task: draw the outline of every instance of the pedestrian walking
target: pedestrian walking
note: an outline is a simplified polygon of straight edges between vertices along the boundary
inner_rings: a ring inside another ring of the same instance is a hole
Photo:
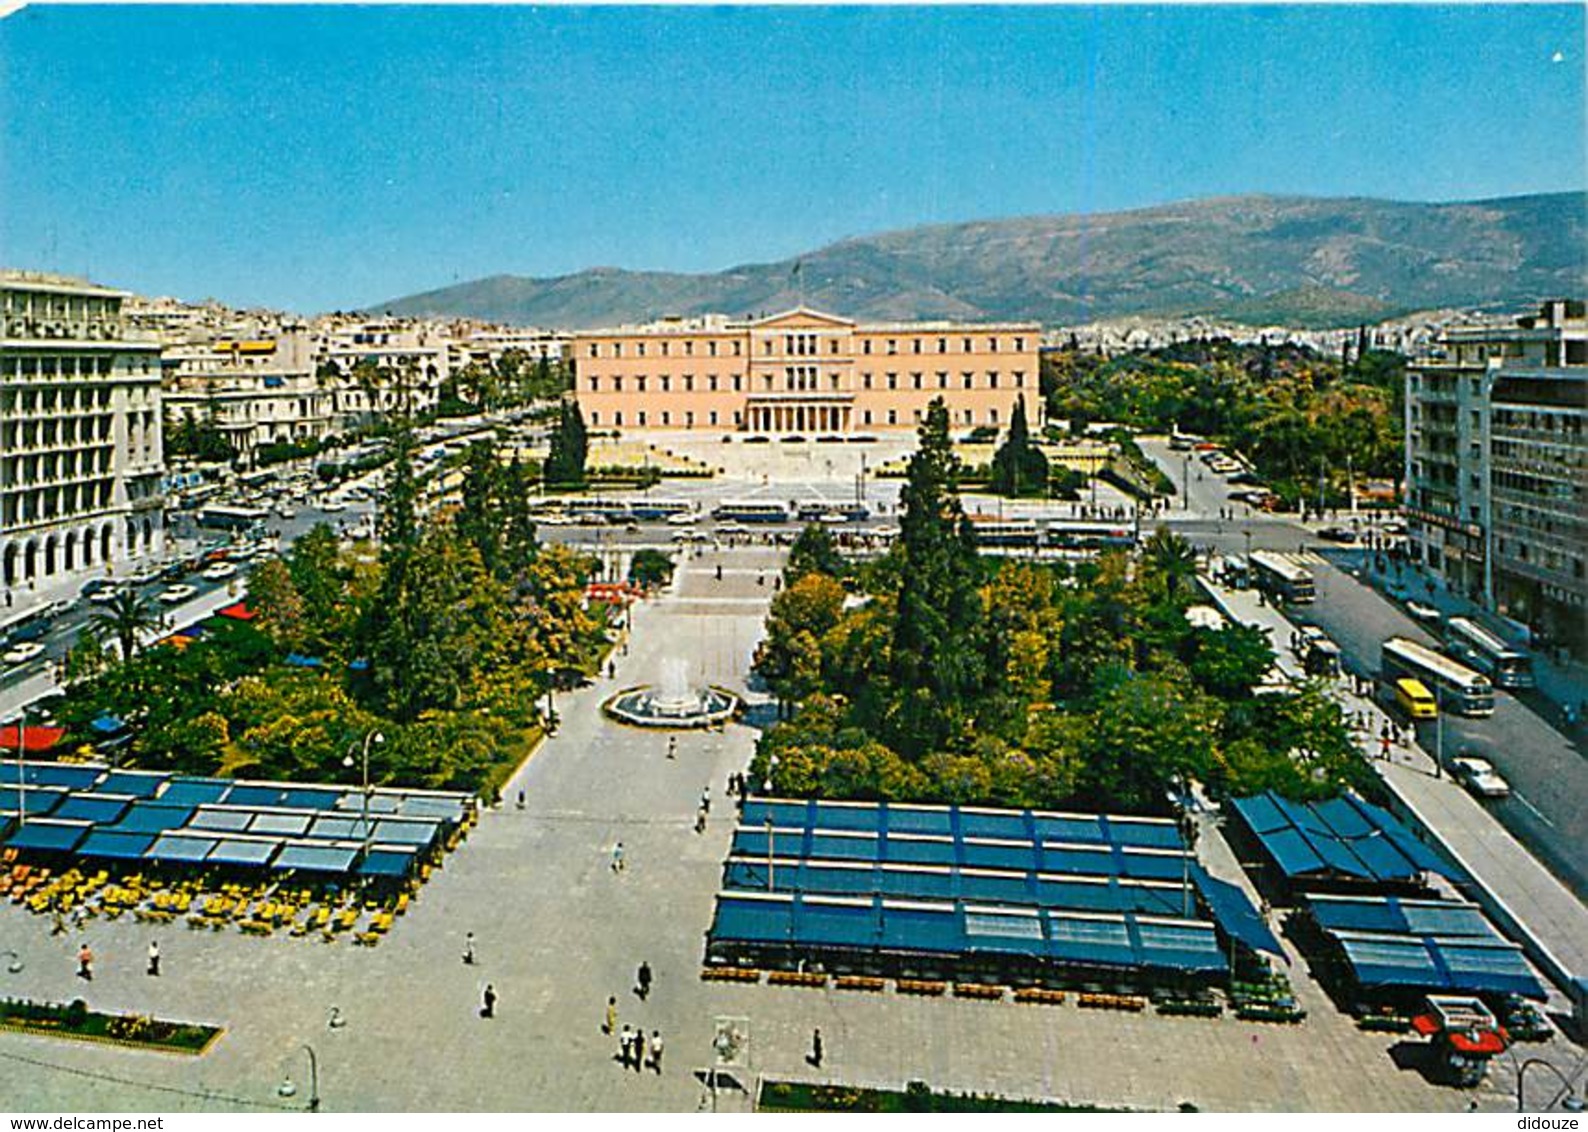
[[[700,800],[700,809],[704,812],[709,813],[711,802],[709,784],[702,789]]]
[[[667,745],[666,757],[671,760],[676,758],[677,742],[676,736],[670,736]]]
[[[650,991],[652,980],[652,971],[647,961],[642,961],[637,970],[636,983],[636,993],[642,1001],[646,999]]]
[[[699,808],[697,812],[694,829],[697,834],[703,834],[707,826],[707,811],[703,808]]]
[[[629,1065],[638,1073],[643,1071],[646,1047],[646,1037],[642,1028],[635,1028],[632,1037],[632,1053],[629,1060]]]
[[[482,997],[482,1005],[480,1011],[480,1017],[488,1019],[494,1018],[494,1012],[498,996],[493,985],[488,983],[484,989]]]
[[[820,1028],[815,1028],[812,1035],[811,1046],[811,1051],[807,1059],[812,1068],[820,1068],[822,1064],[824,1053],[822,1034]]]
[[[90,981],[93,979],[92,968],[95,956],[86,941],[81,947],[77,955],[78,965],[77,977]]]
[[[662,1059],[664,1048],[663,1040],[658,1030],[653,1030],[650,1041],[650,1066],[657,1075],[661,1075],[662,1067]]]
[[[617,1000],[615,996],[609,996],[605,1011],[602,1032],[608,1035],[613,1034],[616,1029],[618,1020],[618,1011]]]
[[[632,1030],[628,1024],[623,1024],[620,1034],[620,1063],[627,1069],[629,1061],[632,1039]]]
[[[516,803],[516,807],[520,812],[526,809],[526,795],[525,791],[520,790],[517,795]]]
[[[625,855],[623,843],[619,841],[614,844],[611,853],[611,869],[615,874],[624,871],[625,865]]]
[[[464,950],[462,956],[462,962],[466,965],[475,965],[476,961],[475,944],[475,938],[473,932],[467,932],[466,934]]]
[[[160,968],[161,956],[158,941],[151,941],[148,951],[148,960],[147,975],[157,978],[161,973]]]
[[[615,662],[609,660],[607,667],[607,675],[609,680],[614,679],[615,677]]]

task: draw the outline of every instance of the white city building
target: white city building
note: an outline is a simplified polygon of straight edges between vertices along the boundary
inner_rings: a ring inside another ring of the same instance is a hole
[[[119,573],[128,561],[156,559],[163,553],[162,445],[159,343],[128,330],[121,311],[127,293],[62,276],[0,270],[0,536],[0,579],[9,605],[27,604],[30,594],[59,590],[76,578]]]

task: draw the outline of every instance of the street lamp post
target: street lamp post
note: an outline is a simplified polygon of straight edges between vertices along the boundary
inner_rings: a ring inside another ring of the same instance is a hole
[[[310,1093],[307,1105],[307,1112],[318,1112],[320,1107],[320,1098],[318,1086],[317,1054],[311,1045],[304,1043],[302,1049],[308,1055],[310,1076]],[[276,1093],[285,1099],[296,1095],[297,1089],[289,1074],[284,1077]]]
[[[6,950],[0,953],[0,955],[10,958],[6,968],[8,972],[14,974],[19,973],[23,970],[25,965],[19,953],[14,950]]]
[[[1570,1081],[1560,1069],[1550,1062],[1542,1058],[1531,1058],[1522,1062],[1517,1068],[1516,1081],[1516,1092],[1517,1112],[1525,1112],[1524,1090],[1526,1070],[1534,1066],[1542,1066],[1550,1070],[1561,1083],[1565,1094],[1560,1101],[1563,1108],[1571,1112],[1581,1112],[1584,1108],[1584,1099],[1577,1094]]]
[[[369,771],[369,763],[371,743],[384,743],[384,735],[377,730],[372,730],[365,738],[362,745],[362,821],[364,837],[364,851],[367,856],[372,836],[369,815],[369,805],[371,790]],[[354,764],[351,746],[348,754],[343,761],[344,767],[351,768]]]

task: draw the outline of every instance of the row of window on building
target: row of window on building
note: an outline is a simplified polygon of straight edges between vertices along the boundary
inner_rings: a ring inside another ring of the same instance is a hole
[[[61,355],[41,355],[13,354],[0,359],[0,376],[9,379],[78,379],[110,376],[115,368],[113,357],[107,354]],[[147,356],[129,363],[128,371],[149,374],[154,372],[153,360]]]
[[[812,334],[789,334],[782,337],[781,344],[777,338],[763,338],[762,356],[777,356],[782,345],[781,354],[791,356],[816,356],[821,354],[823,341],[827,346],[826,353],[838,356],[842,351],[843,339],[836,337],[825,338]],[[917,355],[926,353],[949,354],[952,338],[944,336],[935,338],[935,351],[928,349],[933,339],[918,337],[909,340],[909,352]],[[859,340],[861,354],[885,353],[890,356],[901,353],[900,338],[885,339],[885,350],[872,347],[884,345],[884,341],[867,337]],[[742,340],[735,338],[724,341],[709,338],[703,341],[707,357],[719,357],[719,343],[730,348],[730,353],[722,356],[742,356]],[[587,357],[623,358],[624,342],[610,342],[608,351],[603,355],[600,342],[590,342],[587,347]],[[656,356],[670,357],[673,343],[664,339],[653,343],[657,348]],[[964,336],[960,341],[960,353],[976,353],[976,339]],[[695,356],[695,340],[685,339],[679,343],[684,357]],[[988,337],[985,352],[998,354],[1000,341],[997,337]],[[1013,351],[1019,353],[1026,350],[1026,338],[1017,336],[1012,339]],[[647,357],[647,342],[634,343],[634,357]]]
[[[690,411],[675,414],[666,409],[651,415],[643,409],[631,414],[631,427],[681,427],[686,429],[722,427],[721,414],[714,410],[706,411],[703,425],[699,422],[697,413]],[[856,411],[862,426],[900,425],[900,414],[898,409],[879,410],[861,409]],[[604,425],[600,411],[592,411],[589,415],[589,426],[597,428],[604,427],[625,428],[625,414],[619,410],[611,413]],[[974,410],[967,408],[958,411],[959,424],[972,427],[978,423]],[[998,408],[989,408],[982,423],[995,426],[999,424]],[[738,410],[731,413],[732,427],[738,429],[744,426],[744,414]],[[914,409],[910,420],[917,425],[922,420],[923,410]]]
[[[934,386],[923,372],[912,372],[906,375],[890,372],[883,374],[884,387],[870,371],[861,374],[861,387],[865,390],[884,388],[891,390],[906,389],[921,390],[933,388],[944,390],[951,388],[951,373],[937,370]],[[819,389],[820,376],[816,367],[786,367],[784,374],[784,389],[788,391],[814,391]],[[974,371],[961,371],[958,387],[968,390],[977,388],[996,389],[1001,388],[1001,374],[997,371],[986,371],[984,383],[978,386]],[[675,390],[671,375],[656,375],[656,392],[697,392],[695,376],[686,374],[679,377],[679,388]],[[632,392],[644,393],[649,390],[648,375],[632,375]],[[729,377],[732,392],[742,392],[750,379],[744,375],[734,374]],[[602,375],[590,374],[585,380],[589,393],[602,392]],[[610,375],[610,392],[625,392],[625,375]],[[705,375],[707,393],[723,391],[718,375]],[[776,390],[776,376],[769,373],[761,375],[763,392]],[[829,391],[840,391],[841,375],[830,371],[827,375]],[[1024,389],[1026,373],[1014,370],[1010,375],[1014,388]],[[908,384],[901,384],[901,376],[908,376]]]

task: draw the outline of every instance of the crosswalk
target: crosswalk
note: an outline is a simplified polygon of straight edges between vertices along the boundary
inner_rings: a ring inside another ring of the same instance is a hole
[[[1289,553],[1284,556],[1299,565],[1308,566],[1327,565],[1327,560],[1314,550],[1303,550]]]

